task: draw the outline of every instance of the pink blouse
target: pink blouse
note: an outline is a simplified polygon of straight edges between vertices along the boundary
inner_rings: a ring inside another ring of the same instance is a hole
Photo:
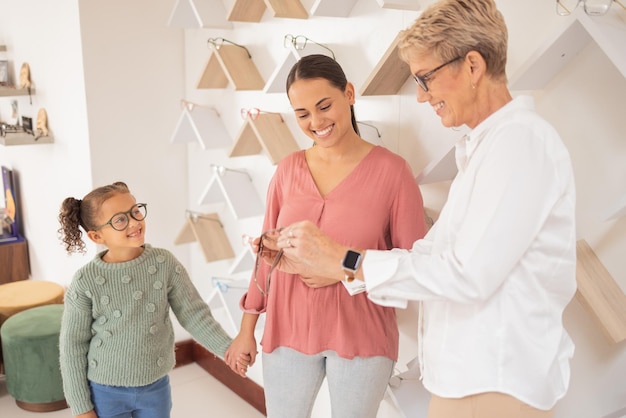
[[[303,150],[294,153],[281,160],[269,185],[264,226],[264,230],[287,226],[294,222],[309,219],[332,238],[345,245],[360,249],[411,248],[414,241],[422,237],[426,231],[421,193],[409,166],[401,157],[378,145],[362,160],[354,170],[325,197],[321,196],[310,173]],[[279,346],[288,347],[305,354],[314,354],[327,350],[334,350],[342,358],[384,356],[397,361],[399,336],[394,308],[380,306],[369,301],[365,292],[351,296],[341,283],[319,288],[309,288],[295,275],[285,273],[275,270],[272,275],[267,299],[262,296],[253,277],[241,303],[243,311],[250,313],[266,313],[264,333],[261,343],[264,352],[269,353]],[[268,265],[261,262],[257,277],[258,284],[265,290]]]

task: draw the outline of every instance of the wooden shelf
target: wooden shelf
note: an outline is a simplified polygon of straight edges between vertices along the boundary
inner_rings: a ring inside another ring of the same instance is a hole
[[[595,20],[578,9],[576,14],[571,15],[569,24],[557,31],[553,37],[547,40],[544,47],[537,50],[513,76],[509,84],[511,90],[541,90],[583,49],[594,40],[620,72],[626,78],[626,54],[624,54],[624,46],[626,42],[626,27],[616,14],[609,13],[600,20]]]
[[[420,184],[425,184],[452,180],[456,175],[458,171],[455,155],[455,148],[453,145],[442,157],[429,163],[416,178],[417,182]]]
[[[237,137],[229,155],[231,157],[251,155],[259,154],[264,149],[271,162],[275,165],[283,158],[289,154],[300,149],[286,124],[279,113],[260,113],[255,120],[247,118]]]
[[[263,203],[255,189],[250,175],[242,169],[237,170],[226,168],[222,166],[214,166],[214,173],[202,195],[198,203],[201,205],[219,203],[225,201],[236,218],[239,219],[263,215],[265,208]]]
[[[177,0],[168,22],[168,26],[179,28],[223,28],[228,29],[232,28],[232,23],[226,20],[226,10],[222,0]]]
[[[0,86],[0,97],[8,97],[27,96],[35,94],[35,89],[31,87],[30,91],[26,88],[18,88],[7,86]]]
[[[208,62],[197,86],[198,89],[217,89],[226,88],[230,82],[234,86],[235,90],[262,90],[265,83],[258,70],[245,48],[237,45],[222,45],[218,47],[211,45],[212,51]]]
[[[262,18],[267,8],[267,7],[263,0],[235,0],[228,14],[227,18],[229,21],[248,22],[259,22]]]
[[[0,136],[0,145],[8,146],[21,145],[49,144],[54,142],[54,137],[50,135],[36,138],[34,135],[26,133],[7,133],[5,137]]]
[[[199,243],[207,262],[211,262],[234,257],[234,253],[226,234],[222,223],[217,213],[198,214],[198,213],[189,212],[184,226],[174,241],[175,245],[190,243],[196,241]]]
[[[306,46],[302,49],[296,49],[290,42],[286,48],[288,51],[280,66],[276,68],[272,75],[270,77],[264,89],[264,93],[286,93],[285,87],[285,82],[291,69],[295,63],[305,56],[316,54],[321,54],[332,57],[332,52],[324,46],[311,42],[307,42]]]
[[[283,18],[308,19],[308,15],[307,11],[299,0],[265,0],[267,7],[274,13],[274,17]]]
[[[420,5],[423,1],[409,0],[395,0],[391,1],[387,0],[376,0],[380,7],[390,9],[408,10],[413,11],[417,11],[421,10]]]
[[[358,0],[316,0],[312,7],[310,11],[311,15],[319,16],[338,17],[348,17],[350,13],[357,1]]]
[[[411,74],[408,64],[400,59],[397,46],[399,41],[399,34],[394,40],[361,88],[360,93],[362,96],[383,95],[392,95],[397,93],[404,84]]]
[[[577,245],[577,281],[578,287],[576,295],[579,301],[591,316],[611,343],[617,343],[626,339],[626,296],[622,290],[585,240],[578,240]]]
[[[184,102],[184,107],[171,140],[172,143],[177,143],[198,141],[202,148],[205,149],[228,147],[232,146],[232,139],[228,134],[222,120],[217,112],[214,108],[201,106]]]

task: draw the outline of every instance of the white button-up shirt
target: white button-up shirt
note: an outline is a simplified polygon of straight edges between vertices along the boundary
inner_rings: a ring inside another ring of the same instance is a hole
[[[451,185],[449,195],[437,221],[425,238],[415,242],[412,250],[367,251],[362,267],[369,298],[378,304],[405,308],[409,299],[422,301],[419,335],[419,353],[423,382],[428,391],[441,397],[458,398],[473,394],[495,391],[508,394],[536,408],[549,410],[566,392],[570,379],[569,359],[573,356],[574,346],[562,323],[562,313],[576,291],[575,268],[575,191],[572,166],[568,152],[554,128],[534,112],[532,98],[524,96],[515,99],[491,115],[457,143],[456,154],[459,171]]]

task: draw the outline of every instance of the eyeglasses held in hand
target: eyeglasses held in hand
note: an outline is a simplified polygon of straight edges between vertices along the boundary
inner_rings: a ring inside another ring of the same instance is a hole
[[[273,261],[268,271],[265,281],[265,291],[260,285],[257,277],[261,262],[263,253],[270,250],[266,250],[263,243],[264,239],[270,239],[267,235],[273,233],[281,231],[280,229],[274,229],[263,233],[260,238],[258,251],[256,257],[255,266],[253,276],[256,285],[260,293],[265,297],[269,294],[271,281],[271,276],[281,259],[283,254],[283,249],[281,249],[277,252]]]
[[[616,3],[624,9],[626,10],[626,6],[618,0],[556,0],[556,11],[558,15],[563,16],[570,15],[582,2],[585,13],[590,16],[601,16],[606,14],[614,3]]]
[[[242,119],[247,120],[248,118],[253,121],[256,120],[261,113],[272,114],[276,114],[280,116],[281,122],[284,122],[282,115],[278,112],[273,112],[262,110],[258,108],[243,108],[240,110],[240,114],[242,118]]]
[[[462,56],[458,56],[451,60],[444,63],[432,70],[428,72],[421,76],[413,74],[413,78],[416,83],[424,90],[425,93],[429,91],[427,84],[428,79],[435,73],[439,70],[452,63],[458,60],[463,58]]]
[[[139,203],[132,206],[130,210],[126,212],[121,212],[116,214],[112,216],[110,220],[104,224],[94,228],[94,232],[106,226],[107,225],[111,225],[112,228],[117,231],[124,231],[128,226],[131,218],[137,221],[143,221],[147,215],[147,204],[143,203]]]
[[[330,48],[324,45],[314,41],[307,37],[303,35],[296,35],[296,36],[289,34],[285,34],[283,41],[283,45],[285,49],[291,43],[296,50],[303,50],[306,46],[308,42],[310,42],[320,46],[328,50],[332,56],[333,60],[336,60],[334,53]]]

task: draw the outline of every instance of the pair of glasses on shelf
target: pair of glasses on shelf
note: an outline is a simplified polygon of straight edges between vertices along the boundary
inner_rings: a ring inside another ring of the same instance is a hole
[[[263,242],[266,239],[274,239],[269,237],[269,235],[279,232],[281,229],[273,229],[263,233],[260,238],[258,251],[256,257],[255,266],[253,275],[254,281],[260,293],[265,297],[269,294],[271,281],[271,276],[281,259],[284,251],[281,249],[277,252],[272,263],[269,268],[265,280],[265,289],[262,288],[258,280],[259,269],[262,261],[262,255],[266,252],[272,251],[266,249]]]
[[[283,41],[283,45],[285,49],[290,43],[297,50],[304,50],[308,43],[312,43],[320,46],[328,50],[335,61],[336,59],[334,53],[331,49],[324,45],[316,42],[307,37],[303,35],[299,35],[285,34]]]
[[[246,120],[248,119],[252,120],[256,120],[261,113],[272,114],[276,114],[280,116],[281,122],[284,122],[282,115],[278,112],[274,112],[262,110],[258,108],[243,108],[240,110],[240,114],[242,118],[242,119]]]
[[[245,50],[249,58],[251,58],[251,55],[248,49],[244,46],[236,43],[224,38],[219,37],[217,38],[209,38],[207,42],[209,44],[214,46],[216,50],[218,50],[222,47],[224,43],[227,43],[241,48]]]
[[[586,14],[590,16],[601,16],[607,14],[613,3],[617,3],[622,9],[626,10],[626,6],[619,0],[556,0],[556,11],[558,15],[563,16],[570,15],[581,3]]]

